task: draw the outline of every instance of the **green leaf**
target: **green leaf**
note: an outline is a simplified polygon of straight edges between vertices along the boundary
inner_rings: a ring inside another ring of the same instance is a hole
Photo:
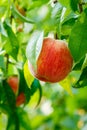
[[[82,13],[80,17],[77,21],[72,29],[69,40],[69,46],[70,50],[75,62],[77,62],[83,57],[84,57],[87,52],[87,39],[86,41],[87,37],[87,17],[86,13]]]
[[[77,16],[74,12],[72,12],[70,8],[68,10],[67,8],[64,12],[63,10],[64,14],[62,18],[61,29],[62,36],[63,35],[68,35],[69,36],[73,26],[75,24],[75,20],[78,18],[78,14]]]
[[[7,104],[6,104],[2,103],[4,104],[0,104],[0,112],[2,112],[8,115],[11,113],[11,110],[8,105],[7,107]]]
[[[16,112],[13,112],[13,113],[9,115],[8,121],[7,128],[6,130],[20,130],[19,125],[19,120],[18,116]]]
[[[73,86],[75,88],[79,88],[87,86],[87,67],[85,67],[82,71],[78,80]]]
[[[63,21],[62,19],[62,24],[64,24],[68,22],[69,20],[74,19],[74,20],[78,18],[78,15],[77,15],[69,9],[67,9],[64,14]]]
[[[71,19],[70,19],[64,23],[62,24],[61,29],[62,35],[68,35],[69,36],[71,32],[72,28],[75,23],[75,19],[73,18]]]
[[[29,23],[36,23],[34,21],[30,19],[25,17],[20,13],[19,12],[15,7],[13,4],[11,9],[14,16],[15,14],[21,21]]]
[[[60,3],[56,3],[56,4],[53,9],[52,12],[52,19],[54,20],[54,24],[55,23],[57,28],[55,29],[57,29],[58,39],[60,37],[61,31],[61,19],[62,15],[63,7]]]
[[[86,66],[87,68],[87,53],[84,60],[84,61],[82,65],[82,69],[81,67],[82,71]]]
[[[69,94],[71,95],[69,96],[73,96],[73,95],[70,82],[70,78],[68,77],[66,78],[58,84],[62,85],[60,86],[64,88],[64,91],[65,89],[68,93]]]
[[[56,3],[56,4],[53,9],[52,12],[51,17],[56,19],[57,21],[56,22],[60,21],[61,17],[61,14],[63,7],[60,3]]]
[[[36,106],[38,106],[41,100],[42,96],[42,89],[40,83],[38,83],[39,96],[39,98]]]
[[[36,62],[39,55],[42,47],[43,37],[43,32],[37,33],[39,32],[35,32],[32,36],[30,40],[29,41],[29,42],[27,46],[26,53],[27,58],[34,68],[35,70],[37,66],[36,67]]]
[[[34,78],[31,73],[28,66],[28,62],[26,60],[26,63],[24,65],[24,76],[27,83],[28,87],[31,87],[32,82],[33,84]]]
[[[35,79],[31,86],[31,97],[38,89],[39,91],[39,98],[36,106],[40,103],[42,95],[42,89],[40,84],[38,80],[36,79]]]
[[[4,56],[0,55],[0,68],[4,71],[6,71],[6,67],[4,59]]]
[[[32,130],[31,127],[29,118],[27,112],[26,114],[26,110],[25,112],[22,108],[18,108],[17,111],[19,119],[20,125],[20,130],[22,129],[25,130]]]
[[[70,0],[65,0],[67,1],[63,0],[58,0],[63,6],[68,7],[70,6]]]
[[[28,103],[30,99],[31,93],[30,92],[30,88],[28,86],[24,77],[24,75],[23,71],[19,69],[19,71],[18,69],[20,77],[19,88],[19,94],[22,93],[24,93],[26,97],[26,102],[24,103]]]
[[[19,44],[18,40],[16,36],[9,25],[5,22],[4,21],[4,26],[7,32],[9,40],[10,41],[8,45],[8,48],[10,48],[10,54],[11,54],[13,58],[17,59],[18,52],[19,48]]]
[[[83,66],[84,58],[84,56],[82,59],[73,66],[73,70],[81,70],[82,66]]]
[[[70,4],[71,8],[73,11],[77,11],[78,9],[78,4],[80,0],[70,0]]]
[[[10,108],[14,109],[15,108],[16,98],[15,100],[15,95],[13,91],[6,81],[5,79],[3,82],[4,91],[5,95],[7,101],[6,101],[8,104]]]
[[[2,22],[0,22],[0,33],[6,37],[7,37],[7,34],[5,30]]]
[[[85,67],[82,71],[82,72],[78,81],[83,81],[81,80],[87,79],[87,67]]]
[[[39,35],[39,37],[36,44],[36,60],[37,60],[42,48],[43,38],[44,35],[43,30]]]

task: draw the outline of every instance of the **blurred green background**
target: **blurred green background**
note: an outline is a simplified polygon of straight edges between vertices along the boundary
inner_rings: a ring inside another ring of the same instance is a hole
[[[68,94],[65,91],[62,87],[57,84],[53,84],[51,85],[47,83],[45,85],[44,82],[42,86],[43,94],[40,104],[36,107],[37,102],[38,98],[38,91],[33,95],[31,100],[29,104],[26,105],[23,110],[20,108],[18,108],[18,110],[21,122],[21,130],[29,129],[32,130],[71,130],[86,130],[87,128],[87,88],[82,88],[78,90],[73,90],[74,94],[74,96],[72,97]],[[5,114],[1,113],[0,116],[0,128],[1,130],[5,130],[6,129],[7,121],[7,117]],[[13,118],[14,117],[11,117],[11,121]],[[23,129],[22,127],[23,125]]]
[[[31,37],[34,32],[39,32],[44,31],[44,37],[51,36],[49,37],[54,37],[57,39],[65,39],[68,43],[70,34],[72,39],[73,36],[78,38],[73,38],[75,43],[77,43],[77,40],[81,41],[82,38],[85,39],[83,46],[81,53],[87,53],[84,51],[87,45],[86,34],[84,37],[84,32],[87,32],[87,21],[83,22],[87,16],[83,13],[80,20],[84,26],[84,30],[80,30],[82,37],[77,37],[79,33],[75,33],[73,27],[76,22],[77,22],[82,10],[81,2],[85,2],[83,7],[85,14],[87,10],[87,0],[65,0],[67,1],[61,0],[5,0],[0,0],[0,81],[2,81],[4,76],[4,79],[11,75],[18,74],[18,68],[21,68],[23,73],[24,71],[23,67],[27,59],[26,56],[26,47]],[[16,108],[16,113],[13,115],[9,115],[8,107],[3,105],[2,99],[3,95],[0,89],[0,95],[2,95],[0,98],[0,130],[18,130],[17,127],[20,130],[87,130],[87,74],[85,70],[83,74],[82,68],[87,67],[87,57],[80,59],[80,54],[76,51],[72,53],[77,54],[77,58],[81,60],[77,60],[74,64],[74,66],[71,73],[67,76],[65,80],[64,80],[59,83],[52,84],[39,81],[41,86],[42,92],[42,96],[40,95],[41,93],[38,88],[38,84],[35,86],[33,94],[31,94],[31,98],[29,97],[26,99],[28,100],[27,104]],[[9,56],[9,62],[7,67],[6,54],[10,55]],[[72,48],[78,49],[78,45],[75,45],[70,47],[72,51]],[[37,103],[39,98],[42,99],[37,107]],[[32,83],[32,77],[30,76],[29,82]],[[79,22],[75,27],[81,26]],[[72,87],[76,84],[77,89]],[[14,49],[16,43],[18,43],[15,50]],[[79,28],[77,28],[76,31],[79,32]],[[9,68],[7,73],[6,68]],[[27,87],[32,88],[32,85]],[[78,89],[79,84],[81,88]],[[22,84],[24,87],[26,85]],[[9,92],[6,94],[9,95]],[[27,94],[27,92],[24,93]],[[85,58],[85,63],[84,61]],[[15,126],[16,123],[16,128]]]

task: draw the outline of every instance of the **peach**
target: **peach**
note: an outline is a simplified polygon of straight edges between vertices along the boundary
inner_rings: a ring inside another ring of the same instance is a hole
[[[73,59],[69,49],[66,42],[62,40],[57,40],[50,38],[45,38],[43,41],[41,51],[38,57],[36,64],[36,70],[34,70],[34,68],[30,62],[29,63],[29,68],[31,72],[37,79],[47,82],[51,82],[53,83],[58,82],[62,80],[68,75],[72,68],[73,63]]]
[[[23,92],[21,93],[17,96],[18,92],[19,86],[19,81],[18,76],[10,76],[7,80],[7,82],[13,91],[14,93],[17,97],[16,98],[16,105],[17,107],[24,103],[25,101],[25,96]]]
[[[17,107],[21,105],[25,102],[25,97],[24,93],[19,93],[21,94],[17,97],[16,101],[16,105]]]
[[[7,82],[15,94],[19,93],[18,92],[19,86],[19,81],[18,76],[13,75],[15,76],[10,76],[7,80]]]

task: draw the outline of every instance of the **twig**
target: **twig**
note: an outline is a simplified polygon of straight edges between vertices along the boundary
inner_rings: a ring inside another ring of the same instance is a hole
[[[81,14],[83,11],[83,5],[85,5],[85,3],[83,2],[81,3],[79,3],[79,10]]]

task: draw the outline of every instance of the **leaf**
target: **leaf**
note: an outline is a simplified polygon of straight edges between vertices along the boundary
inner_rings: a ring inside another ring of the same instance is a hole
[[[54,21],[55,25],[56,23],[58,37],[60,37],[61,29],[61,21],[62,17],[63,7],[60,3],[56,3],[56,4],[53,9],[52,12],[52,16],[51,16]]]
[[[26,61],[24,65],[24,76],[27,83],[28,87],[31,87],[31,85],[34,80],[34,78],[31,73],[28,66],[28,61]]]
[[[78,9],[78,4],[80,0],[70,0],[70,4],[71,8],[73,11],[77,11]]]
[[[61,12],[63,8],[63,7],[60,3],[56,3],[56,4],[53,9],[52,12],[51,17],[54,18],[58,21],[60,21],[61,16]]]
[[[62,87],[71,95],[69,96],[73,96],[73,94],[71,89],[71,85],[69,77],[66,78],[58,84],[62,85],[60,86]]]
[[[6,37],[7,37],[7,34],[5,30],[2,22],[0,22],[0,33]]]
[[[38,84],[39,93],[39,97],[36,107],[38,106],[41,100],[42,96],[42,89],[40,84]]]
[[[81,67],[82,71],[86,66],[87,68],[87,53],[84,60],[84,61],[82,65],[82,69]]]
[[[6,106],[8,105],[3,103],[2,105],[0,102],[0,112],[2,112],[9,115],[11,112],[11,108],[10,110],[9,106]]]
[[[87,52],[87,39],[86,41],[87,37],[87,17],[86,13],[83,12],[80,17],[77,21],[72,29],[69,40],[69,46],[70,50],[75,62],[77,62],[83,57],[84,57]]]
[[[82,71],[78,80],[73,86],[75,88],[79,88],[87,86],[87,65]]]
[[[63,21],[62,19],[62,24],[66,24],[68,21],[72,19],[75,20],[78,18],[78,15],[77,15],[69,9],[67,9],[64,14]]]
[[[82,59],[73,66],[73,70],[81,70],[82,67],[84,62],[84,56]]]
[[[0,55],[0,68],[4,71],[6,71],[5,61],[4,60],[4,56]]]
[[[72,28],[75,23],[75,19],[73,18],[71,19],[70,19],[63,24],[62,23],[61,30],[62,34],[68,36],[70,35]]]
[[[63,6],[68,7],[70,6],[70,0],[65,1],[63,0],[59,0],[59,1]]]
[[[19,95],[20,93],[24,93],[24,94],[26,97],[26,102],[25,103],[27,104],[29,102],[31,94],[30,92],[30,88],[28,86],[24,77],[24,75],[23,71],[19,69],[18,72],[19,70],[19,76],[20,74],[19,78],[20,76],[19,89]]]
[[[5,95],[7,101],[6,101],[8,104],[10,108],[14,109],[15,108],[16,98],[15,100],[15,95],[13,91],[6,81],[5,79],[3,82],[4,91]]]
[[[9,40],[10,41],[8,45],[8,48],[10,48],[10,54],[11,54],[13,58],[17,59],[18,52],[19,48],[19,44],[18,40],[16,36],[9,25],[5,22],[4,21],[4,26],[7,32]]]
[[[30,40],[29,41],[27,46],[26,53],[27,58],[34,68],[35,70],[37,66],[36,65],[36,61],[38,57],[42,47],[43,37],[43,32],[37,33],[39,32],[34,32],[33,35],[32,35]]]
[[[6,130],[20,130],[19,125],[19,120],[18,116],[16,112],[13,112],[13,113],[9,115],[8,122]]]
[[[22,129],[25,130],[32,130],[31,127],[29,118],[27,112],[26,114],[26,110],[25,112],[22,108],[18,108],[17,111],[19,119],[20,125],[20,130]]]
[[[31,86],[31,97],[38,89],[39,91],[39,98],[36,106],[38,106],[39,102],[40,103],[42,95],[42,89],[40,84],[38,80],[36,79],[35,79]]]
[[[68,35],[69,36],[73,26],[75,24],[75,20],[78,18],[78,14],[77,16],[74,12],[72,12],[70,8],[68,9],[63,10],[63,13],[61,25],[61,29],[62,35]]]
[[[30,19],[25,17],[20,13],[19,12],[15,7],[13,4],[11,9],[14,16],[15,15],[21,20],[24,22],[31,23],[36,23],[34,21]]]
[[[39,36],[38,41],[37,39],[36,50],[36,60],[37,60],[42,48],[43,38],[44,34],[43,31],[42,31]]]

